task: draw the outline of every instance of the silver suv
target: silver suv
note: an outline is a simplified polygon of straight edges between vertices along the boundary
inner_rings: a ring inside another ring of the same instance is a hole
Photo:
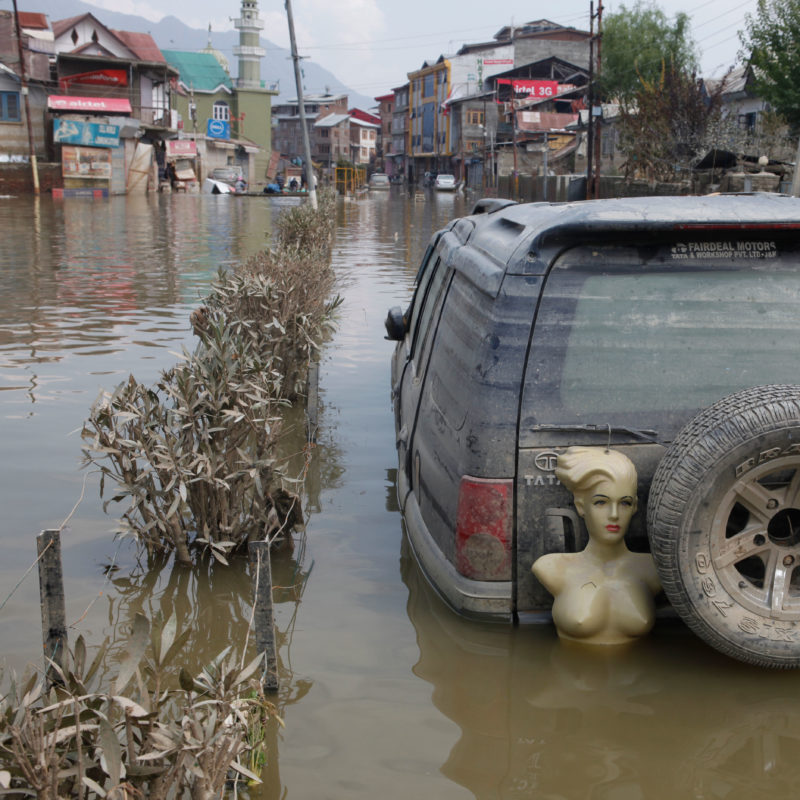
[[[552,598],[531,573],[531,564],[545,553],[583,549],[586,533],[554,471],[557,455],[571,445],[611,446],[633,459],[639,475],[639,509],[628,535],[631,550],[651,550],[669,602],[692,629],[721,651],[757,665],[800,666],[800,220],[800,200],[774,195],[609,200],[556,205],[486,201],[435,235],[421,264],[411,306],[389,311],[388,336],[398,342],[391,365],[399,465],[399,498],[413,551],[430,581],[458,612],[484,617],[528,621],[548,619]]]

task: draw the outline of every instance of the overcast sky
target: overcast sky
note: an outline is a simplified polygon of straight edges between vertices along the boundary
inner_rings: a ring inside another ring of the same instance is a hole
[[[474,0],[292,0],[299,52],[328,69],[352,89],[372,97],[405,82],[407,72],[419,68],[425,59],[454,53],[462,43],[489,40],[504,25],[545,18],[567,26],[589,29],[589,0],[562,0],[558,3],[515,0],[494,3]],[[663,0],[658,4],[670,17],[683,10],[691,16],[693,36],[700,49],[703,74],[707,77],[719,74],[736,61],[739,48],[738,30],[742,29],[745,14],[754,11],[757,0]],[[134,13],[156,21],[170,13],[194,28],[232,29],[230,18],[238,17],[240,0],[87,0],[95,5],[125,13]],[[281,46],[288,47],[288,28],[283,0],[259,0],[260,15],[265,22],[264,37]],[[604,14],[620,9],[622,2],[607,2]]]

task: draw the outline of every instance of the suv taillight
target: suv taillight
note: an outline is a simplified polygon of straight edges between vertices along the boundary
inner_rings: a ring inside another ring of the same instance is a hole
[[[511,479],[502,480],[477,478],[463,476],[460,484],[456,528],[456,566],[459,573],[469,578],[481,580],[511,580],[512,505],[513,483]]]

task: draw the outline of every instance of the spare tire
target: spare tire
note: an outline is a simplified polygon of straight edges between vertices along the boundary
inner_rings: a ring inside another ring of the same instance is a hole
[[[680,432],[655,471],[648,502],[648,531],[653,557],[666,594],[677,612],[693,631],[720,651],[748,663],[773,667],[800,667],[800,386],[772,385],[751,388],[727,397],[696,415]]]

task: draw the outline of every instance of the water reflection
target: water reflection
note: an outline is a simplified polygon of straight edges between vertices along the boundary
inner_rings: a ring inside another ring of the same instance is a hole
[[[467,621],[452,614],[435,595],[417,569],[404,542],[403,577],[409,588],[408,612],[416,631],[420,655],[413,672],[433,686],[432,699],[437,708],[460,727],[461,735],[442,767],[443,773],[479,798],[652,798],[665,797],[732,798],[785,796],[800,779],[800,710],[794,700],[796,677],[783,673],[768,673],[732,662],[695,641],[682,626],[663,624],[655,634],[626,648],[594,648],[560,642],[550,627],[513,630]]]
[[[178,622],[178,633],[188,632],[180,657],[167,666],[165,678],[177,687],[179,671],[184,668],[194,675],[229,645],[247,661],[255,655],[253,634],[250,630],[252,577],[250,567],[245,557],[233,558],[228,568],[205,559],[189,570],[161,556],[142,556],[132,569],[123,571],[110,570],[112,591],[107,592],[107,648],[102,672],[111,679],[117,674],[136,613],[143,613],[150,619],[168,619],[174,612]],[[295,671],[292,656],[292,645],[303,595],[314,564],[307,557],[305,535],[296,535],[272,554],[273,597],[278,661],[279,690],[270,698],[282,719],[286,716],[287,708],[303,699],[313,688],[312,678]],[[265,797],[278,798],[281,789],[278,722],[271,720],[266,731],[265,744],[269,756],[261,778],[265,782],[259,790]],[[244,653],[245,642],[250,645]]]
[[[420,201],[396,191],[339,206],[334,263],[343,297],[338,330],[322,352],[318,445],[307,449],[303,414],[286,415],[288,476],[307,475],[303,505],[311,514],[306,534],[296,536],[294,550],[276,554],[273,563],[281,681],[279,703],[287,729],[270,733],[267,781],[257,797],[436,798],[702,798],[787,797],[799,779],[800,716],[794,699],[797,674],[756,671],[716,654],[679,627],[658,626],[654,634],[623,652],[565,648],[548,628],[516,630],[458,619],[442,605],[401,550],[401,525],[395,498],[396,460],[388,368],[392,344],[383,339],[386,308],[408,302],[414,275],[431,234],[470,206],[471,199],[429,193]],[[263,247],[275,205],[261,198],[175,197],[118,199],[103,203],[0,200],[0,224],[14,233],[0,248],[0,438],[3,442],[1,587],[13,587],[35,556],[34,534],[61,523],[82,491],[78,440],[73,435],[100,387],[111,388],[130,372],[149,382],[190,337],[187,314],[218,268]],[[226,646],[244,642],[251,608],[248,565],[202,568],[194,575],[157,560],[137,561],[121,550],[107,584],[102,569],[117,548],[92,481],[63,541],[68,616],[91,643],[112,636],[107,669],[112,673],[133,614],[177,611],[192,632],[182,660],[194,669]],[[18,669],[41,660],[38,585],[30,577],[0,614],[4,652]]]

